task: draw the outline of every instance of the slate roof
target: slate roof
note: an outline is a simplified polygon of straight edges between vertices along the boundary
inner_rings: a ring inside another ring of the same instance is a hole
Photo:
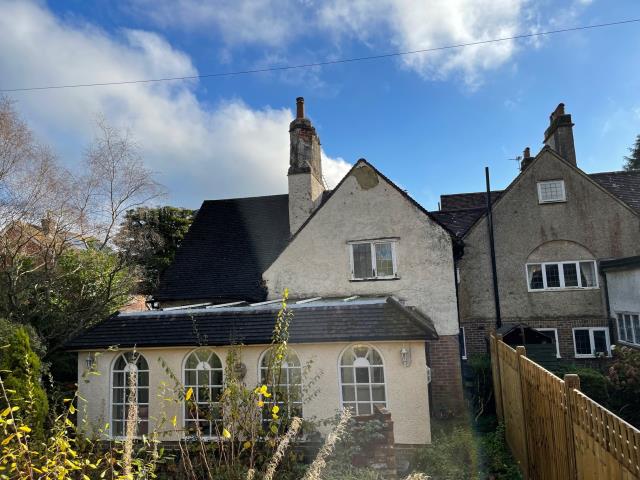
[[[69,342],[65,347],[70,350],[98,349],[116,346],[121,348],[174,346],[227,345],[238,342],[245,345],[270,344],[279,304],[257,306],[170,310],[127,313],[112,316]],[[301,305],[290,304],[293,315],[289,330],[291,343],[315,343],[339,341],[424,340],[438,339],[438,335],[430,319],[414,308],[404,306],[393,297],[379,297],[350,302],[339,300],[316,305],[312,303]]]
[[[262,281],[262,274],[285,248],[290,237],[288,202],[288,195],[279,195],[221,200],[204,201],[196,216],[177,253],[174,261],[163,274],[158,290],[154,293],[154,299],[162,301],[179,300],[239,300],[260,301],[266,299],[266,291]]]
[[[594,180],[603,187],[635,210],[640,212],[640,170],[634,171],[624,171],[608,172],[589,174],[589,177]]]
[[[460,237],[464,236],[472,225],[485,213],[486,205],[486,192],[472,192],[468,193],[441,195],[441,211],[431,212],[441,223]],[[586,174],[597,183],[633,209],[640,213],[640,171],[618,171]],[[492,204],[502,195],[503,190],[491,191]]]

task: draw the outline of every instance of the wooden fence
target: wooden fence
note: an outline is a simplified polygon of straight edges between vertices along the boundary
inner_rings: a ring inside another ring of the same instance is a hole
[[[505,425],[506,440],[526,479],[535,480],[615,480],[640,479],[640,431],[618,417],[580,392],[580,383],[577,375],[565,375],[564,381],[526,357],[525,348],[521,346],[514,349],[503,342],[500,336],[490,335],[491,360],[497,413],[499,418]]]

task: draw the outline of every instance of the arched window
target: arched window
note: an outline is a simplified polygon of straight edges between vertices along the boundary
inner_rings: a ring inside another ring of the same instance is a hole
[[[187,391],[191,388],[194,392],[190,401],[185,402],[185,429],[190,432],[195,432],[199,429],[202,436],[214,436],[219,434],[220,428],[215,426],[221,422],[222,416],[219,401],[223,388],[223,369],[221,359],[211,349],[199,349],[191,353],[187,358],[184,370],[184,384]]]
[[[342,401],[343,408],[350,408],[357,415],[365,415],[372,414],[374,404],[386,408],[386,399],[384,365],[380,354],[373,348],[367,345],[353,345],[344,351],[340,360],[340,374]]]
[[[116,359],[112,371],[112,400],[111,423],[112,435],[116,437],[126,436],[126,429],[130,406],[132,402],[137,405],[137,426],[136,433],[140,435],[148,433],[149,399],[149,369],[148,364],[144,356],[137,352],[125,352]],[[135,398],[131,398],[131,381],[136,383]]]
[[[302,410],[303,406],[302,397],[302,368],[298,355],[291,349],[287,350],[286,358],[283,359],[280,369],[274,367],[273,350],[269,349],[263,355],[260,364],[260,383],[268,386],[274,393],[273,401],[280,407],[280,415],[289,417],[298,416],[302,417]]]

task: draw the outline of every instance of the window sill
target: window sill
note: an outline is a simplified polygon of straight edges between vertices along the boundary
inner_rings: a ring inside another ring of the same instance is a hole
[[[618,340],[617,344],[618,343],[621,344],[621,345],[637,349],[640,349],[640,344],[635,344],[637,343],[630,342],[623,340]]]
[[[540,201],[539,199],[539,205],[557,204],[560,203],[567,203],[567,200],[565,199],[563,200],[558,200]]]
[[[577,354],[576,353],[575,358],[580,359],[594,359],[596,360],[600,358],[611,358],[611,355],[606,355],[603,357],[592,354]]]
[[[601,288],[598,286],[594,287],[561,287],[542,289],[528,289],[528,293],[551,292],[558,292],[581,291],[585,291],[598,290]]]
[[[353,278],[348,280],[351,282],[370,282],[387,281],[391,281],[398,280],[402,279],[398,276],[393,276],[395,277],[386,277],[372,278],[355,279]]]

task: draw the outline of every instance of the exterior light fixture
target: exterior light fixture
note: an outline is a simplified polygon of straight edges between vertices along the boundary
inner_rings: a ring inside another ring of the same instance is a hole
[[[411,350],[404,345],[403,345],[400,351],[401,361],[402,365],[405,367],[409,367],[411,363]]]
[[[96,363],[96,359],[94,354],[93,353],[89,353],[85,361],[86,363],[86,367],[89,371],[94,370]]]

